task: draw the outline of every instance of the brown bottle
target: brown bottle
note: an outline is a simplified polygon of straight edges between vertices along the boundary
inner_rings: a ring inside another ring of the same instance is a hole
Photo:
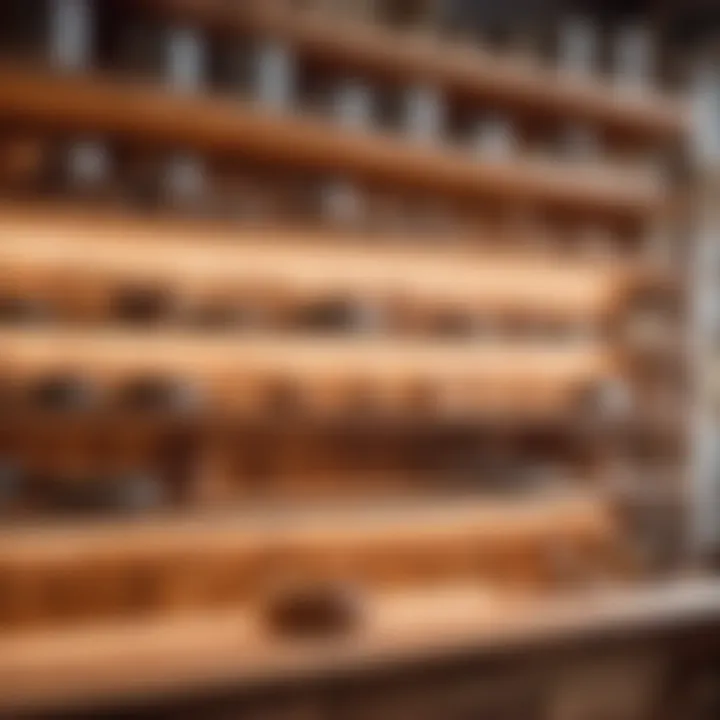
[[[149,473],[127,473],[115,476],[106,476],[78,477],[61,474],[56,476],[46,475],[35,481],[42,489],[42,507],[49,513],[90,514],[135,514],[155,510],[164,504],[164,488],[159,479]]]
[[[325,331],[350,332],[370,332],[380,330],[385,324],[382,310],[372,303],[359,301],[350,297],[337,297],[319,301],[302,310],[298,319],[298,324],[304,328]]]
[[[26,387],[25,399],[30,406],[43,411],[67,413],[81,412],[89,410],[96,405],[99,399],[97,389],[89,379],[73,373],[59,373],[47,375],[37,378]]]
[[[174,300],[169,292],[163,288],[136,284],[119,287],[114,294],[111,306],[111,313],[112,317],[125,324],[136,326],[155,325],[172,317],[174,309]]]
[[[35,298],[23,297],[14,294],[10,295],[0,295],[0,323],[5,324],[20,324],[24,325],[43,321],[50,316],[50,312],[43,302]]]
[[[186,415],[198,410],[202,403],[201,392],[192,383],[161,376],[146,375],[138,377],[128,381],[119,389],[116,399],[116,404],[120,409],[128,412],[145,414],[166,413],[177,415]]]

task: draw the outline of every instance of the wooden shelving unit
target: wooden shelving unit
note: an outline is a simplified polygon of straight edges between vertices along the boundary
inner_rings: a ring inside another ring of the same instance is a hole
[[[76,709],[186,692],[218,692],[302,678],[323,682],[336,675],[517,649],[608,630],[663,632],[673,618],[715,625],[719,607],[712,580],[681,581],[683,496],[686,465],[684,356],[680,338],[686,326],[684,255],[674,224],[680,203],[669,161],[682,147],[688,117],[683,103],[658,91],[622,91],[608,79],[581,77],[570,67],[537,66],[438,38],[288,4],[136,0],[121,9],[53,0],[23,48],[0,62],[0,501],[6,526],[0,530],[0,712]],[[484,708],[495,717],[562,718],[555,694],[520,708],[515,675],[497,706],[476,697],[470,716]],[[447,706],[429,703],[423,716],[406,690],[391,717],[453,717]],[[244,86],[223,64],[234,46],[253,76]],[[560,699],[574,681],[564,669],[551,684]],[[349,717],[375,717],[370,701]],[[323,705],[312,717],[337,717]]]

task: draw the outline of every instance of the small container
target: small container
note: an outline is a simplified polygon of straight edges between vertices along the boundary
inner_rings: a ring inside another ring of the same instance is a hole
[[[270,631],[286,639],[321,639],[347,636],[357,630],[363,620],[363,594],[359,588],[343,583],[327,581],[309,581],[300,580],[280,584],[266,592],[260,603],[261,612],[265,623]]]
[[[405,123],[404,134],[408,139],[423,142],[435,142],[441,140],[444,128],[445,116],[445,101],[439,90],[430,86],[419,85],[407,88],[405,92]]]
[[[43,375],[30,381],[26,389],[26,401],[33,407],[40,410],[55,413],[71,413],[86,412],[96,407],[101,399],[99,389],[90,378],[74,372],[60,372]]]

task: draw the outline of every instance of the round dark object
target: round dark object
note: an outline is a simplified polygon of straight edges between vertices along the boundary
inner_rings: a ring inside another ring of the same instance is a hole
[[[343,584],[342,583],[301,583],[273,592],[267,600],[265,607],[265,618],[272,631],[280,635],[296,638],[323,638],[344,635],[355,629],[361,620],[360,597],[355,589]]]
[[[120,288],[115,295],[112,311],[113,316],[124,323],[132,325],[150,325],[158,323],[171,314],[172,302],[168,293],[162,289],[149,286],[136,285]]]

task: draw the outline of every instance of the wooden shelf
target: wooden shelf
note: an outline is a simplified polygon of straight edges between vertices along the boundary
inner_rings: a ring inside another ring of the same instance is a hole
[[[565,167],[549,160],[473,161],[463,149],[438,148],[385,135],[339,129],[332,122],[306,116],[289,117],[271,113],[234,99],[200,97],[161,90],[154,86],[86,76],[60,76],[2,65],[0,69],[0,119],[62,131],[124,137],[172,150],[180,146],[208,153],[280,164],[298,169],[311,169],[335,176],[346,174],[365,180],[457,198],[505,198],[521,203],[542,203],[555,207],[647,219],[661,210],[667,198],[660,179],[646,174],[573,164]]]
[[[472,653],[480,657],[519,648],[544,648],[553,641],[618,636],[640,637],[649,632],[682,632],[683,628],[715,623],[720,619],[720,589],[716,580],[695,580],[565,598],[518,600],[495,595],[484,586],[457,586],[434,592],[377,595],[362,631],[340,641],[316,644],[294,643],[268,636],[255,616],[246,612],[173,617],[161,622],[149,620],[54,632],[22,633],[0,639],[0,706],[5,710],[42,710],[124,700],[166,698],[185,693],[247,687],[263,682],[332,677],[354,671],[385,668],[415,661]]]
[[[88,624],[107,617],[135,617],[149,613],[159,618],[169,613],[254,606],[261,611],[274,595],[296,586],[356,588],[359,602],[376,588],[409,588],[479,581],[507,592],[524,588],[527,593],[544,592],[566,581],[559,552],[568,551],[578,565],[575,572],[620,577],[624,569],[617,551],[618,527],[609,506],[597,496],[570,495],[477,502],[444,502],[352,508],[339,505],[305,511],[267,511],[261,518],[248,512],[243,516],[201,515],[191,519],[159,519],[142,521],[10,528],[0,532],[0,577],[8,588],[0,601],[0,635],[22,627]],[[142,598],[128,595],[142,578],[146,584]]]
[[[41,567],[47,562],[69,563],[80,567],[108,554],[121,553],[133,558],[172,556],[179,557],[192,550],[201,554],[222,551],[256,552],[271,545],[342,552],[360,548],[425,539],[466,541],[477,536],[480,541],[513,537],[520,542],[533,542],[546,533],[605,533],[609,526],[608,508],[598,495],[577,493],[558,497],[554,495],[468,502],[464,500],[388,502],[380,506],[322,503],[315,507],[289,508],[278,506],[261,514],[254,512],[202,512],[192,517],[185,516],[118,521],[71,523],[7,525],[0,530],[0,561],[20,567],[27,562],[29,567]]]
[[[0,220],[0,277],[5,295],[47,298],[61,305],[72,304],[74,296],[80,294],[85,305],[94,297],[100,307],[111,307],[113,298],[125,288],[134,286],[166,293],[179,302],[258,302],[274,305],[296,305],[308,302],[342,300],[375,303],[390,310],[399,305],[400,312],[456,310],[514,316],[550,318],[587,324],[603,320],[619,308],[631,289],[648,280],[638,268],[524,255],[455,248],[377,247],[345,233],[327,236],[285,229],[222,229],[205,223],[151,222],[110,215],[104,219],[20,211],[4,206]]]
[[[605,347],[589,344],[561,347],[514,342],[427,343],[420,340],[391,340],[386,338],[284,337],[251,334],[238,337],[196,337],[188,334],[67,330],[0,330],[0,365],[5,383],[22,389],[54,377],[80,377],[99,391],[99,402],[133,383],[158,379],[190,387],[200,400],[199,412],[238,413],[263,411],[282,412],[274,404],[287,401],[286,390],[304,413],[349,412],[358,403],[369,402],[380,412],[426,412],[438,414],[492,411],[526,414],[581,411],[586,393],[602,392],[603,383],[619,376],[619,361]]]
[[[462,48],[447,42],[396,31],[358,21],[353,22],[311,11],[289,12],[271,8],[271,3],[228,3],[221,0],[136,0],[136,4],[151,8],[167,19],[205,28],[217,34],[247,33],[284,42],[297,49],[302,57],[325,63],[350,75],[366,76],[370,79],[407,85],[416,83],[436,86],[452,97],[483,103],[494,103],[523,114],[553,116],[563,121],[578,120],[659,142],[676,140],[688,129],[688,112],[682,103],[651,92],[624,92],[599,79],[577,78],[553,70],[498,57],[476,48]]]

